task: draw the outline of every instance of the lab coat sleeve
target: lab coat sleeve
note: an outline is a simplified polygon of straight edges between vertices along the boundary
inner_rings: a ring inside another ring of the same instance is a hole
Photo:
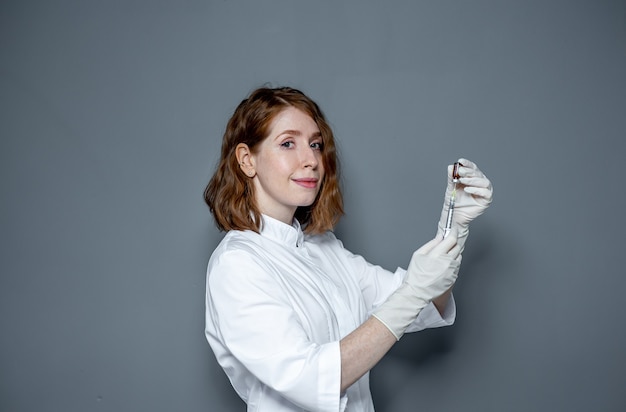
[[[321,344],[311,342],[301,324],[292,304],[281,290],[283,286],[265,265],[251,254],[238,251],[227,251],[210,263],[207,296],[208,301],[215,309],[217,329],[223,344],[242,365],[261,381],[301,408],[312,411],[340,411],[345,405],[345,400],[340,397],[341,361],[338,341]]]

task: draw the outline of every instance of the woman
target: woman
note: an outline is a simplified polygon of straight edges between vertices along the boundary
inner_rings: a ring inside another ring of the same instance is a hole
[[[462,159],[460,190],[456,194],[455,228],[442,240],[446,211],[444,206],[438,236],[415,252],[406,271],[400,268],[393,274],[347,251],[331,231],[343,212],[333,134],[318,106],[300,91],[290,88],[259,88],[237,107],[226,128],[218,167],[205,191],[205,198],[220,230],[228,232],[212,255],[208,265],[206,303],[206,336],[217,358],[240,397],[247,403],[249,411],[374,411],[367,380],[369,371],[404,333],[451,324],[456,316],[450,290],[456,279],[469,222],[483,212],[490,203],[492,191],[490,182],[471,161]],[[450,183],[445,198],[452,192]]]

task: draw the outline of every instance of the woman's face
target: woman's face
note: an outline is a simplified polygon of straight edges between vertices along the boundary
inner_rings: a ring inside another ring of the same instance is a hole
[[[310,205],[315,201],[324,177],[324,171],[322,157],[323,143],[319,128],[312,118],[302,111],[293,107],[288,107],[279,113],[270,124],[268,136],[258,145],[254,153],[249,156],[255,173],[253,180],[257,205],[262,213],[291,225],[297,207]]]

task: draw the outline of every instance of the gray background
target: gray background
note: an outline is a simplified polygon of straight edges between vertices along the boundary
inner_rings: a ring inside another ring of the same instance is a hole
[[[626,119],[626,1],[278,1],[3,1],[0,5],[0,411],[244,411],[203,337],[205,263],[220,238],[201,196],[214,167],[225,123],[240,99],[265,82],[302,88],[323,107],[339,139],[347,214],[336,230],[348,248],[389,269],[406,265],[413,250],[434,236],[445,184],[445,166],[462,155],[476,161],[495,186],[495,203],[473,226],[456,292],[459,315],[455,327],[406,336],[372,372],[372,389],[378,411],[626,411],[626,362],[624,240],[624,166]]]

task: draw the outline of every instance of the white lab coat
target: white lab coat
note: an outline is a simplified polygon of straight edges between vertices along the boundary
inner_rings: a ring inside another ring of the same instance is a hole
[[[350,253],[331,232],[321,235],[304,235],[297,221],[291,226],[264,215],[261,235],[251,231],[229,231],[213,253],[208,265],[206,299],[206,337],[235,390],[248,406],[248,411],[288,412],[299,411],[374,411],[369,388],[369,373],[362,377],[344,393],[340,394],[340,358],[339,341],[367,320],[372,310],[382,303],[401,283],[406,272],[399,268],[393,273],[368,263],[360,256]],[[408,332],[453,324],[456,307],[451,299],[443,319],[431,303],[422,311]]]

